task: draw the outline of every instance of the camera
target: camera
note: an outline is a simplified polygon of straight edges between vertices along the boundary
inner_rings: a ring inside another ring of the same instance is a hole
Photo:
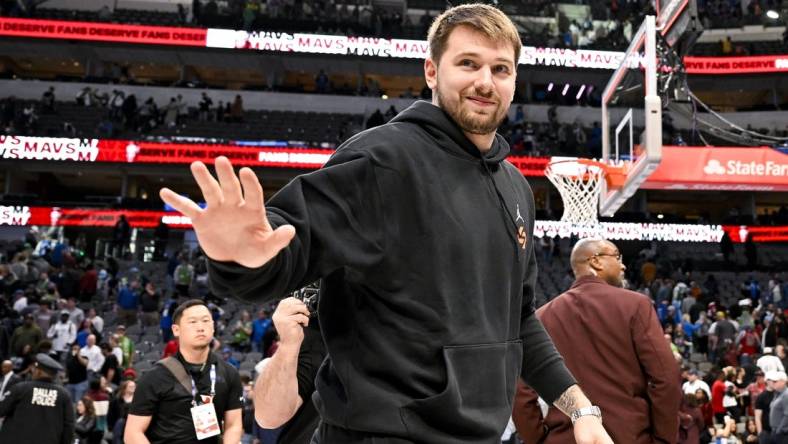
[[[318,281],[293,292],[293,297],[302,301],[306,306],[310,313],[310,318],[316,318],[318,315],[319,293],[319,281]]]

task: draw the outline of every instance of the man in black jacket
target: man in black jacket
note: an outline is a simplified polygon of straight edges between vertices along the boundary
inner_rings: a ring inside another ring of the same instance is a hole
[[[161,190],[161,198],[191,219],[199,241],[209,260],[209,275],[214,292],[256,302],[273,300],[322,277],[319,319],[329,357],[318,372],[313,400],[322,419],[313,443],[403,443],[414,442],[490,443],[499,440],[510,415],[516,380],[519,376],[574,420],[577,443],[609,443],[598,413],[576,384],[534,313],[535,262],[533,245],[534,205],[533,193],[519,170],[504,160],[510,148],[495,131],[506,114],[513,97],[521,43],[515,25],[494,7],[476,4],[454,7],[437,18],[429,32],[430,55],[424,63],[426,82],[433,91],[433,103],[417,102],[386,124],[358,134],[342,145],[321,170],[295,178],[265,206],[260,183],[250,168],[243,168],[237,177],[226,157],[216,158],[217,182],[202,163],[194,163],[191,169],[208,205],[206,209],[168,189]]]
[[[46,354],[38,353],[32,372],[32,381],[15,384],[8,390],[0,404],[0,418],[4,418],[3,426],[0,430],[0,442],[5,443],[70,444],[74,442],[75,421],[72,400],[65,388],[53,382],[57,372],[63,370],[61,365]]]

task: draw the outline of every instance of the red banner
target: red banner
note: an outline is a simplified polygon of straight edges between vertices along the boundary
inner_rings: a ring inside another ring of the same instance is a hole
[[[788,242],[788,226],[723,226],[724,231],[728,233],[734,243],[743,243],[746,239],[748,235],[752,236],[754,242]]]
[[[155,228],[162,219],[172,228],[191,229],[191,221],[177,213],[158,211],[71,208],[45,207],[10,206],[6,207],[0,206],[0,225],[33,226],[31,225],[49,226],[114,227],[121,215],[125,215],[131,227],[136,228]]]
[[[188,164],[197,160],[211,164],[218,155],[226,156],[237,166],[317,169],[327,162],[334,151],[329,149],[280,147],[273,144],[265,146],[242,146],[237,144],[173,143],[121,140],[76,139],[0,135],[0,159],[57,161],[135,163],[152,164]],[[715,191],[719,190],[742,191],[788,191],[788,155],[767,147],[698,147],[664,146],[662,164],[647,180],[642,188],[651,189]],[[547,157],[512,156],[507,159],[526,177],[543,177],[545,168],[550,161]]]
[[[728,57],[700,57],[688,56],[683,59],[687,74],[704,74],[709,75],[763,73],[780,72],[788,72],[788,55],[768,55],[764,56]]]
[[[132,228],[153,229],[162,221],[173,229],[192,229],[190,219],[176,212],[107,209],[12,206],[0,206],[0,225],[25,226],[69,226],[92,227],[114,227],[121,215],[125,215]],[[788,226],[729,226],[707,225],[629,223],[603,222],[594,227],[579,227],[585,230],[591,230],[595,233],[603,233],[606,238],[617,240],[652,240],[690,242],[718,242],[722,235],[723,230],[728,233],[734,243],[741,243],[748,235],[752,235],[754,242],[788,242]],[[579,226],[566,222],[537,220],[534,233],[536,237],[560,235],[567,238],[570,233],[592,235],[584,232],[575,233]]]
[[[162,164],[172,163],[183,164],[199,161],[212,164],[216,157],[222,155],[228,157],[236,166],[279,167],[315,169],[321,167],[335,151],[327,149],[303,148],[287,148],[275,146],[244,146],[225,144],[185,143],[172,143],[120,140],[77,139],[17,136],[0,136],[0,159],[94,162],[108,162]]]
[[[236,166],[317,169],[326,163],[335,150],[312,148],[290,148],[271,145],[265,146],[247,146],[224,144],[186,143],[173,143],[121,140],[77,139],[18,136],[0,136],[0,159],[94,162],[106,162],[160,164],[188,164],[195,161],[201,161],[211,165],[219,155],[228,157]],[[526,176],[543,176],[549,158],[516,156],[508,158]]]
[[[0,34],[5,36],[96,41],[131,43],[191,46],[205,47],[206,42],[206,29],[102,23],[50,20],[11,18],[0,17]]]
[[[685,190],[772,191],[788,191],[788,155],[767,147],[683,147],[672,146],[663,148],[663,155],[661,164],[647,180],[642,187],[648,189]]]

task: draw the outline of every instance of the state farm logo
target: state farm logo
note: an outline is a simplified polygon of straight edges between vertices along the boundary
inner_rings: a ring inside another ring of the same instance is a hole
[[[726,170],[720,163],[720,162],[714,159],[710,159],[707,164],[703,169],[705,174],[712,175],[722,175],[726,174]]]
[[[762,176],[783,177],[788,176],[788,164],[775,162],[771,160],[764,162],[753,161],[745,162],[738,160],[729,160],[723,164],[719,161],[715,159],[709,159],[703,170],[705,174],[710,175],[741,176]]]
[[[74,161],[95,161],[99,152],[98,139],[83,139],[13,136],[0,135],[0,158],[11,159]]]
[[[27,206],[0,206],[0,225],[5,225],[26,226],[31,216],[30,208]]]

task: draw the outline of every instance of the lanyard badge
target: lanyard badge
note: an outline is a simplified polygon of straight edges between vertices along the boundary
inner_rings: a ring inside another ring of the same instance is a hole
[[[216,370],[215,364],[212,364],[210,371],[211,388],[210,389],[210,396],[207,400],[201,396],[200,398],[202,404],[207,404],[212,403],[215,396]],[[195,407],[197,406],[196,400],[198,392],[195,381],[192,376],[191,380],[192,386],[192,406]]]
[[[207,402],[197,405],[196,401],[196,397],[198,393],[194,379],[192,377],[192,404],[191,413],[197,439],[200,440],[219,435],[221,432],[218,419],[213,402],[215,398],[216,366],[213,364],[210,371],[211,387],[210,398]]]

